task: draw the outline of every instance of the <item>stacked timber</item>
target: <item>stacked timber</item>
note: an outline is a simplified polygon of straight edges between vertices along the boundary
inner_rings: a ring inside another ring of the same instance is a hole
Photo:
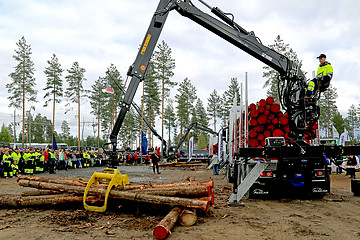
[[[250,104],[249,107],[249,126],[248,139],[249,147],[260,147],[260,148],[265,146],[265,139],[268,137],[283,137],[287,140],[289,138],[288,134],[290,133],[288,114],[281,110],[280,105],[274,102],[274,100],[271,96],[266,99],[261,99],[259,102]],[[305,134],[305,140],[310,141],[315,134],[316,128],[317,130],[317,125],[314,125],[313,129],[309,130],[309,134]]]

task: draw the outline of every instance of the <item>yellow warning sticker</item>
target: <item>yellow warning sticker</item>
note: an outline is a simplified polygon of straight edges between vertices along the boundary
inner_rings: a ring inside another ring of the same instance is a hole
[[[145,41],[141,51],[141,55],[145,55],[144,54],[147,48],[149,42],[151,38],[151,36],[152,35],[148,34]]]

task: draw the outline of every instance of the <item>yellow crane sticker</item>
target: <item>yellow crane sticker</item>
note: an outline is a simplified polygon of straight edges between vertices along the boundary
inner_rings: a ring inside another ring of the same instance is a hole
[[[141,51],[141,55],[145,55],[144,54],[148,46],[148,44],[151,38],[151,36],[152,35],[148,34],[144,43],[143,47]]]

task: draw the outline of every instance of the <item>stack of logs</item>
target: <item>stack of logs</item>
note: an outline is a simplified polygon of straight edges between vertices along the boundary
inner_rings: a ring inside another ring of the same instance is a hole
[[[154,230],[154,236],[159,239],[164,239],[171,233],[171,229],[178,220],[181,225],[190,226],[196,223],[196,210],[201,211],[208,211],[210,206],[214,203],[214,195],[213,191],[214,183],[213,179],[205,182],[193,181],[159,184],[143,184],[119,186],[110,191],[109,198],[148,203],[158,205],[167,205],[172,207],[170,213],[158,224]],[[37,190],[23,192],[21,197],[0,197],[0,207],[22,207],[44,205],[50,205],[68,203],[82,202],[84,192],[87,182],[80,180],[34,176],[20,176],[17,181],[20,186],[36,188]],[[88,193],[86,202],[101,202],[105,195],[107,186],[106,184],[98,184],[91,187]]]
[[[288,114],[281,111],[279,104],[275,103],[273,97],[268,97],[266,100],[262,99],[256,104],[253,103],[249,105],[249,128],[248,139],[249,147],[260,147],[260,148],[265,146],[265,139],[268,137],[283,137],[287,140],[289,138],[288,134],[290,130],[289,125]],[[311,131],[314,136],[317,128],[316,123]],[[311,136],[306,133],[305,137],[307,141],[311,140]]]

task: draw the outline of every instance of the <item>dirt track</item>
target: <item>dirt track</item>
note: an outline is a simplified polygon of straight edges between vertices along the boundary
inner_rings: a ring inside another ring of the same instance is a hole
[[[207,216],[201,216],[196,225],[188,228],[176,226],[172,235],[167,239],[207,239],[296,239],[360,239],[360,197],[354,197],[350,190],[350,179],[344,175],[331,175],[332,181],[331,189],[332,193],[321,200],[243,200],[244,206],[230,207],[226,204],[231,192],[231,185],[227,183],[223,176],[213,176],[211,171],[202,169],[196,171],[163,169],[161,175],[154,175],[148,167],[140,166],[118,167],[122,173],[128,173],[131,181],[136,182],[166,182],[179,181],[189,176],[193,177],[197,180],[207,180],[211,177],[215,182],[215,204]],[[113,239],[117,238],[128,239],[153,239],[152,232],[154,227],[168,211],[168,207],[155,208],[148,206],[141,207],[124,205],[104,214],[88,212],[81,210],[81,206],[67,206],[62,209],[0,209],[0,239],[18,239],[22,238],[31,239]],[[21,191],[30,190],[18,186],[15,179],[0,179],[0,195],[19,195]],[[99,171],[103,168],[82,169],[59,172],[55,177],[79,177],[88,179],[95,170]]]

